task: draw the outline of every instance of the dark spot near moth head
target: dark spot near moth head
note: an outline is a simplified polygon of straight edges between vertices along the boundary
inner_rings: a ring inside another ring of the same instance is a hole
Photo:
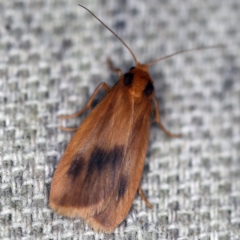
[[[124,193],[125,194],[127,187],[127,183],[128,181],[126,176],[122,176],[120,179],[119,187],[118,192],[118,196],[119,198],[123,197]]]
[[[146,96],[150,96],[154,90],[154,88],[153,84],[149,81],[144,90],[145,91],[143,91]]]
[[[91,174],[92,172],[96,170],[99,172],[100,172],[106,167],[110,166],[114,172],[114,169],[118,166],[120,166],[120,164],[122,161],[124,153],[124,147],[122,146],[115,146],[113,149],[109,150],[109,151],[98,148],[96,148],[93,152],[90,157],[87,173],[87,174]]]
[[[124,80],[123,78],[124,82],[124,85],[127,86],[131,86],[131,85],[133,81],[134,74],[127,72],[129,73],[124,74],[123,76]]]
[[[84,164],[83,163],[83,159],[81,155],[82,154],[77,154],[79,155],[76,155],[69,168],[67,172],[68,175],[74,180],[78,177],[80,173],[83,168]]]
[[[130,71],[136,68],[134,67],[132,67],[128,70]]]

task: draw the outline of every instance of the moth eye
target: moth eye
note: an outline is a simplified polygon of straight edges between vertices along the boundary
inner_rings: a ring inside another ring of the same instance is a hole
[[[123,79],[124,77],[124,85],[126,86],[130,86],[132,84],[133,80],[134,74],[127,72],[129,73],[124,74]]]
[[[152,93],[154,89],[154,87],[152,83],[150,82],[149,81],[144,90],[145,91],[143,91],[146,96],[150,96]]]
[[[129,71],[133,70],[134,69],[136,68],[134,66],[130,68]]]

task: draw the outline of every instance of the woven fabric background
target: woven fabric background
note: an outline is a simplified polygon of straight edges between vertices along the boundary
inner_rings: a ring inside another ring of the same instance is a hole
[[[48,197],[53,173],[72,135],[58,129],[59,125],[77,127],[85,117],[64,121],[57,118],[61,114],[70,114],[82,108],[97,85],[104,80],[111,86],[118,80],[116,75],[110,72],[106,64],[106,57],[110,56],[116,65],[126,72],[133,64],[133,60],[127,49],[106,29],[85,10],[76,5],[80,2],[75,0],[47,1],[40,0],[34,1],[23,0],[9,1],[1,0],[0,5],[0,175],[0,239],[127,239],[184,239],[217,240],[240,239],[240,24],[240,0],[215,0],[193,1],[161,0],[81,1],[117,33],[133,50],[140,62],[147,63],[162,56],[181,50],[204,45],[228,44],[228,48],[197,51],[180,55],[158,63],[150,69],[161,110],[162,122],[170,131],[183,134],[183,138],[173,139],[167,138],[155,124],[151,128],[151,134],[141,186],[147,197],[154,207],[150,210],[137,194],[133,203],[132,208],[125,220],[112,234],[97,234],[80,219],[69,219],[55,214],[48,206]]]

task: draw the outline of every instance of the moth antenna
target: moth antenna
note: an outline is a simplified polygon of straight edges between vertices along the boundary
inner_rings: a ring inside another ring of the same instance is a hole
[[[85,9],[94,17],[105,27],[119,40],[121,41],[124,46],[128,49],[134,59],[136,65],[138,65],[138,63],[137,59],[135,55],[127,44],[112,30],[103,22],[92,12],[87,8],[84,6],[80,4],[77,4],[80,6]]]
[[[160,61],[174,56],[180,54],[192,51],[201,50],[211,49],[216,48],[224,48],[227,46],[225,45],[220,44],[218,45],[209,46],[205,47],[207,46],[204,47],[200,47],[189,49],[184,50],[176,52],[172,54],[168,55],[165,56],[155,60],[152,62],[146,65],[149,67],[155,64]]]

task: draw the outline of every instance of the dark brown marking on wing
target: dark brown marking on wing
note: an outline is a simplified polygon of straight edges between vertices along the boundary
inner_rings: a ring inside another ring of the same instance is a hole
[[[118,192],[118,196],[119,198],[123,197],[127,189],[128,178],[126,176],[122,176],[120,179],[119,187]]]
[[[82,206],[87,206],[92,205],[97,203],[103,199],[111,193],[113,189],[117,184],[118,180],[118,173],[120,170],[122,162],[124,155],[124,146],[120,145],[114,147],[109,151],[96,147],[89,159],[89,163],[86,167],[86,171],[84,181],[82,185],[78,195],[75,197],[81,199],[80,201],[77,201],[77,205]]]
[[[111,162],[111,166],[113,170],[117,167],[118,167],[121,162],[122,162],[124,154],[124,146],[117,146],[113,148],[114,149],[110,151],[109,155],[109,159],[114,159]]]
[[[147,96],[149,96],[153,93],[154,89],[154,88],[153,84],[149,81],[144,90],[144,94]]]
[[[118,186],[118,173],[120,170],[124,155],[124,145],[114,146],[111,150],[104,150],[98,147],[94,149],[88,160],[80,153],[75,157],[67,171],[67,175],[72,182],[73,186],[68,186],[69,190],[60,197],[58,201],[59,205],[64,206],[68,206],[83,207],[93,205],[104,199],[107,196],[113,192],[114,186]],[[75,191],[70,191],[71,187],[75,189]]]
[[[124,77],[124,85],[127,87],[131,86],[133,81],[134,74],[133,73],[129,73],[129,72],[125,74],[124,73],[123,79]]]
[[[124,147],[122,146],[116,146],[111,150],[109,151],[98,148],[95,148],[95,149],[92,154],[91,154],[87,171],[87,177],[90,176],[91,173],[97,170],[100,173],[105,168],[108,166],[112,166],[112,170],[114,170],[118,164],[122,162],[123,157],[124,153]]]
[[[81,154],[77,154],[73,161],[72,162],[67,172],[68,176],[72,178],[74,180],[78,177],[80,173],[84,166],[83,161],[85,159],[83,159]]]
[[[103,168],[107,163],[108,158],[107,153],[106,151],[99,148],[95,148],[92,153],[90,157],[88,168],[88,174],[92,173],[95,170],[101,171]]]

